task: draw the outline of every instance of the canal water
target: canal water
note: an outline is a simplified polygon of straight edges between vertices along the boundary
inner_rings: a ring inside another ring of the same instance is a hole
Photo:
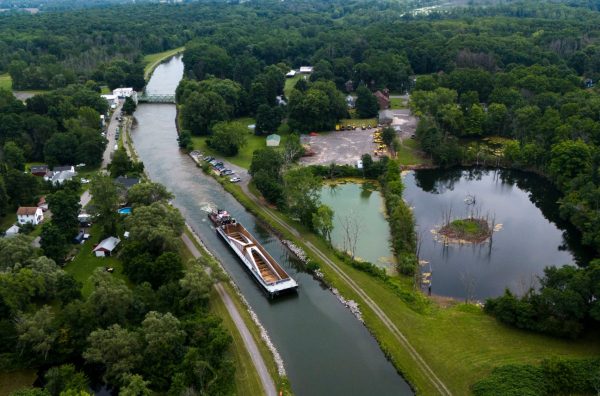
[[[166,104],[141,104],[135,114],[137,125],[132,134],[134,145],[151,179],[165,185],[175,196],[174,203],[217,258],[222,263],[252,307],[265,327],[283,359],[294,393],[298,395],[406,395],[413,394],[408,385],[397,373],[366,328],[322,285],[306,272],[291,258],[283,245],[258,223],[254,217],[248,212],[215,181],[202,173],[188,156],[182,154],[177,147],[176,114],[175,106]],[[218,206],[230,211],[242,224],[246,226],[269,252],[299,284],[298,294],[274,300],[268,299],[245,271],[232,252],[217,236],[207,217],[207,210]],[[172,95],[183,73],[183,65],[179,56],[157,67],[147,87],[148,92]]]
[[[388,223],[384,215],[385,211],[384,202],[380,192],[372,183],[347,183],[326,185],[322,188],[320,196],[322,203],[334,208],[333,230],[331,237],[333,245],[339,249],[348,251],[347,234],[347,229],[351,227],[353,220],[360,226],[356,242],[355,257],[370,262],[382,268],[390,269],[395,265],[390,243],[390,232]]]
[[[432,293],[445,296],[481,299],[501,295],[507,287],[520,294],[537,284],[537,276],[543,275],[544,267],[586,262],[586,253],[579,244],[580,236],[573,227],[561,220],[558,213],[559,192],[546,180],[534,174],[508,170],[454,169],[450,170],[422,170],[406,174],[404,178],[405,188],[404,197],[413,208],[421,241],[420,258],[430,263],[422,266],[422,272],[432,272]],[[491,243],[458,245],[441,243],[434,232],[443,222],[444,217],[451,212],[452,218],[461,218],[472,212],[496,221],[498,231],[494,232]]]

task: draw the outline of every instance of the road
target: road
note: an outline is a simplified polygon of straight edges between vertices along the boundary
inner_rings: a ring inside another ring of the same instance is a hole
[[[115,136],[119,123],[116,118],[120,115],[122,106],[122,102],[121,101],[114,111],[112,115],[107,129],[107,133],[106,137],[108,141],[103,157],[101,169],[106,169],[108,165],[111,161],[111,155],[114,150],[114,146],[116,142]]]
[[[379,307],[362,289],[362,288],[325,254],[308,240],[303,242],[310,251],[321,259],[338,275],[343,279],[354,292],[362,298],[364,302],[380,320],[413,359],[415,363],[441,395],[451,396],[452,393],[434,372],[412,345],[407,338]],[[259,199],[248,189],[247,182],[240,185],[247,196],[261,207],[265,213],[282,227],[296,237],[300,238],[301,236],[299,232],[282,220],[271,210],[261,203]]]
[[[277,396],[276,387],[269,373],[265,362],[259,350],[257,345],[244,321],[241,316],[231,297],[221,284],[215,284],[215,288],[223,302],[230,316],[234,322],[241,336],[245,346],[258,373],[266,395],[269,396]],[[187,234],[182,234],[182,240],[195,258],[202,256],[199,251]]]

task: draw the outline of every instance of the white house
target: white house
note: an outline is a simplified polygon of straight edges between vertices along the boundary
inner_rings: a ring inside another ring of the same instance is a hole
[[[309,74],[313,72],[313,67],[311,66],[301,66],[299,70],[300,73],[305,74]]]
[[[134,88],[117,88],[113,90],[113,95],[119,98],[123,98],[130,97],[136,92],[132,89]]]
[[[287,73],[286,74],[286,78],[292,78],[296,75],[296,71],[295,70],[291,70]]]
[[[105,99],[108,103],[111,108],[112,108],[113,104],[116,107],[118,105],[119,101],[119,99],[117,95],[111,95],[107,94],[105,95],[101,95],[101,97]]]
[[[43,221],[43,212],[41,208],[37,207],[19,207],[17,213],[17,219],[19,224],[23,224],[30,223],[34,225],[37,225]]]
[[[73,170],[56,170],[58,169],[62,169],[66,167],[57,167],[50,175],[44,178],[47,181],[51,181],[55,185],[60,185],[67,181],[72,179],[77,173]],[[70,169],[74,169],[71,166]]]
[[[119,238],[111,236],[101,241],[93,250],[96,257],[103,257],[110,256],[114,250],[120,242]]]

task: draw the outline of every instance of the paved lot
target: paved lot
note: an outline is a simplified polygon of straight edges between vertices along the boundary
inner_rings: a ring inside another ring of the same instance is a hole
[[[373,134],[375,128],[363,130],[359,129],[350,131],[328,132],[321,133],[317,136],[302,135],[301,139],[303,144],[309,144],[315,156],[301,158],[300,163],[305,165],[324,164],[329,164],[333,162],[340,164],[355,164],[364,153],[370,153],[373,157],[377,144],[373,142]],[[407,139],[415,133],[418,120],[412,115],[408,109],[399,109],[397,110],[386,110],[388,116],[393,118],[392,124],[398,131],[398,135],[400,139]]]
[[[373,141],[373,133],[375,129],[370,129],[362,130],[358,128],[351,131],[327,132],[321,133],[317,136],[302,135],[301,139],[303,144],[309,144],[315,155],[301,158],[300,163],[305,165],[324,164],[328,164],[334,162],[337,164],[355,164],[363,154],[368,153],[372,155],[377,145]]]

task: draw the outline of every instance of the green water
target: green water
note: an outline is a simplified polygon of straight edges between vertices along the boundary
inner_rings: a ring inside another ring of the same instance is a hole
[[[344,250],[345,231],[347,227],[343,224],[352,224],[346,220],[351,217],[357,223],[359,232],[355,252],[356,257],[370,262],[384,268],[393,268],[394,261],[389,241],[390,237],[389,226],[384,216],[384,203],[381,195],[374,185],[367,183],[362,184],[350,183],[333,185],[325,185],[321,191],[321,202],[334,209],[334,229],[332,233],[332,242],[335,247]],[[346,241],[346,251],[349,245]]]

